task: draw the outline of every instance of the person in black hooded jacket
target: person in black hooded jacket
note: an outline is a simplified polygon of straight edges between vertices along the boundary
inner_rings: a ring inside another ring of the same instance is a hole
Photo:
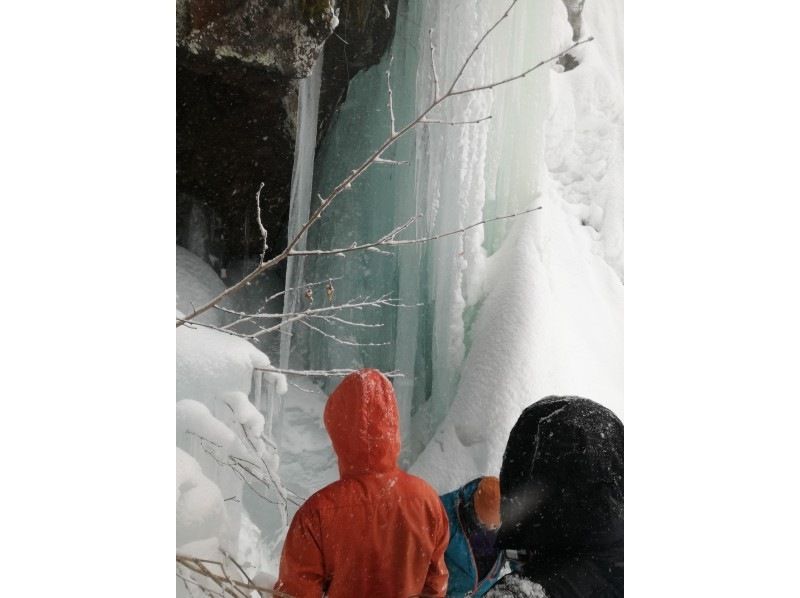
[[[501,580],[486,597],[545,596],[549,598],[615,598],[623,596],[623,424],[610,410],[590,400],[578,397],[559,397],[551,396],[534,403],[523,412],[511,431],[500,470],[501,522],[496,545],[514,560],[514,572]]]

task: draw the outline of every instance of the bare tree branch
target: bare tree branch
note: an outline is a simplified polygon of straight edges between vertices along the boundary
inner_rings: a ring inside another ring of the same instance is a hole
[[[191,578],[181,574],[180,569],[181,566],[185,567],[185,565],[179,565],[179,569],[176,573],[177,577],[182,580],[187,591],[192,598],[195,596],[195,592],[190,585],[199,589],[204,596],[210,596],[215,598],[220,597],[224,598],[224,594],[214,590],[212,590]],[[204,578],[205,574],[200,573]]]
[[[248,583],[255,586],[255,584],[251,578],[247,573],[243,567],[234,559],[234,557],[223,550],[221,550],[222,554],[229,560],[233,563],[246,579]],[[260,591],[256,590],[260,596],[264,596]]]
[[[254,368],[258,371],[261,371],[286,374],[291,375],[329,377],[342,377],[359,370],[343,368],[337,368],[326,370],[297,370],[277,368]],[[396,370],[381,373],[385,376],[390,378],[395,377],[404,377],[404,374]]]
[[[377,157],[374,162],[376,164],[384,164],[397,166],[404,165],[408,164],[408,161],[401,161],[389,159],[385,159],[381,157]]]
[[[532,72],[544,65],[557,60],[577,47],[583,44],[593,41],[594,37],[587,38],[573,43],[570,47],[551,57],[538,63],[532,67],[517,75],[492,83],[473,87],[457,91],[451,92],[450,96],[455,96],[470,93],[474,93],[479,91],[491,89],[525,77]]]
[[[387,293],[376,299],[359,299],[351,300],[345,303],[329,306],[310,309],[300,312],[250,314],[222,307],[216,307],[221,311],[242,317],[248,317],[254,319],[278,319],[300,317],[306,317],[349,309],[356,309],[358,310],[369,307],[418,307],[419,304],[413,305],[409,305],[398,303],[399,299],[391,299]]]
[[[478,124],[489,120],[493,117],[490,115],[474,120],[466,121],[449,121],[434,119],[424,119],[420,122],[423,124],[444,124],[453,126],[458,125],[463,125]]]
[[[313,319],[320,319],[327,322],[335,322],[354,327],[371,328],[381,328],[385,325],[381,323],[371,323],[357,322],[336,316],[311,314],[312,315],[307,316]]]
[[[250,335],[244,334],[231,330],[229,326],[222,326],[222,327],[211,324],[204,323],[193,320],[189,320],[182,318],[177,318],[178,321],[187,324],[189,328],[196,326],[198,326],[224,332],[228,334],[249,340],[255,340],[254,335]],[[256,314],[246,317],[251,320]],[[213,306],[219,309],[223,310],[225,309],[218,306]]]
[[[300,320],[300,323],[337,343],[344,345],[361,347],[368,346],[385,346],[389,344],[388,342],[378,343],[362,343],[344,340],[332,334],[327,333],[311,324],[305,320]]]
[[[537,207],[506,215],[482,220],[459,229],[450,231],[432,236],[407,240],[397,240],[394,238],[399,231],[407,227],[415,218],[376,241],[348,247],[326,250],[313,250],[293,251],[291,255],[317,256],[322,255],[334,255],[367,249],[373,247],[388,247],[424,243],[450,236],[463,233],[471,229],[481,225],[501,220],[513,218],[536,211],[541,210],[541,205]]]
[[[516,4],[518,0],[512,0],[509,6],[503,14],[481,37],[471,51],[463,63],[446,94],[443,97],[443,99],[452,95],[455,87],[465,71],[472,59],[489,35],[509,16],[510,12]]]
[[[244,590],[249,590],[263,593],[280,598],[294,598],[290,595],[270,588],[259,586],[251,581],[244,582],[226,577],[212,572],[204,565],[209,564],[217,565],[222,570],[222,563],[218,561],[212,561],[205,559],[201,559],[186,555],[176,554],[176,562],[180,565],[193,572],[209,579],[219,584],[228,584]]]

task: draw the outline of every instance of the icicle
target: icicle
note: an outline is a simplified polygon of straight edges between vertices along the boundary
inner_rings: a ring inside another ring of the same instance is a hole
[[[265,407],[262,394],[262,388],[263,372],[259,371],[253,371],[253,389],[251,399],[257,410],[264,414],[265,411]]]
[[[265,418],[265,424],[264,431],[265,435],[270,441],[274,443],[274,418],[276,410],[276,403],[278,400],[278,395],[275,388],[275,384],[270,379],[263,379],[263,391],[262,402],[265,406],[262,412]]]
[[[288,238],[292,239],[308,219],[310,212],[316,143],[317,121],[323,57],[322,51],[309,77],[300,81],[298,91],[298,102],[297,129],[290,199],[290,210],[288,226]],[[304,257],[294,257],[287,260],[286,287],[287,291],[284,297],[284,312],[294,312],[300,301],[299,292],[290,289],[299,289],[303,278]],[[280,368],[288,369],[291,346],[291,322],[281,330],[280,351]],[[306,248],[306,239],[301,239],[295,248],[301,250]]]

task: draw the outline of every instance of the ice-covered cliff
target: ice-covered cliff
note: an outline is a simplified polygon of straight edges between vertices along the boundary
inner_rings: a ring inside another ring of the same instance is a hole
[[[497,472],[509,429],[524,406],[548,394],[580,394],[597,400],[622,413],[622,2],[588,3],[583,11],[580,36],[596,38],[574,52],[569,64],[546,67],[508,85],[448,100],[434,117],[446,121],[469,121],[492,115],[492,119],[470,125],[424,124],[385,155],[407,165],[376,165],[339,199],[309,234],[309,248],[339,247],[378,238],[417,213],[423,215],[405,238],[427,236],[457,229],[481,220],[541,206],[539,212],[485,225],[436,242],[346,257],[305,257],[302,280],[308,283],[336,279],[336,301],[389,294],[410,307],[368,311],[358,316],[375,327],[359,329],[337,322],[318,325],[330,337],[308,328],[294,329],[287,357],[292,366],[316,368],[372,366],[404,373],[394,380],[401,408],[406,464],[444,491],[478,474]],[[447,86],[478,39],[508,5],[470,0],[399,3],[395,39],[383,62],[356,77],[317,154],[314,187],[323,196],[385,138],[389,128],[386,73],[390,69],[396,120],[402,126],[427,106],[434,94],[431,45],[440,83]],[[564,3],[522,1],[488,39],[464,74],[464,86],[497,81],[520,72],[569,46],[574,32]]]

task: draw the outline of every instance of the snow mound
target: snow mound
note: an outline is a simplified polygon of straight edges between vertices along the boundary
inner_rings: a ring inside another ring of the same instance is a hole
[[[246,340],[211,329],[182,327],[177,328],[177,399],[193,399],[211,405],[217,396],[232,391],[239,391],[249,395],[254,368],[270,368],[270,361],[267,356]],[[267,371],[267,378],[275,384],[279,394],[285,393],[287,387],[285,376]]]
[[[223,497],[218,487],[202,473],[199,463],[192,456],[177,447],[176,512],[177,527],[176,532],[176,542],[179,547],[198,540],[215,539],[224,533],[226,521]]]
[[[221,457],[234,456],[244,457],[246,453],[239,439],[233,431],[221,421],[212,415],[207,406],[197,401],[186,399],[178,402],[176,406],[176,419],[177,435],[179,442],[188,434],[199,439],[207,446],[216,448]]]
[[[279,462],[275,448],[268,444],[272,431],[267,415],[271,416],[278,398],[287,388],[285,375],[260,370],[271,366],[267,356],[246,340],[215,329],[185,325],[176,329],[176,428],[178,448],[178,543],[181,550],[198,556],[211,555],[218,561],[220,550],[247,555],[245,561],[263,564],[260,530],[253,523],[244,510],[246,487],[242,480],[242,472],[236,469],[236,458],[259,464],[258,469],[278,470]],[[180,302],[192,296],[191,304],[207,301],[225,287],[210,269],[195,257],[178,247],[178,314],[191,309]],[[186,589],[180,584],[178,595]],[[219,326],[220,320],[209,321]]]
[[[622,407],[622,287],[614,270],[599,256],[591,251],[592,238],[587,237],[557,194],[551,191],[540,198],[544,208],[536,218],[519,218],[501,249],[487,260],[488,291],[473,326],[473,343],[465,360],[454,401],[439,430],[410,470],[428,481],[440,492],[448,491],[479,475],[498,475],[508,434],[523,408],[547,395],[574,395],[590,397],[620,414]]]
[[[587,2],[583,12],[583,38],[593,35],[595,40],[580,47],[580,65],[571,71],[550,77],[550,110],[545,126],[545,159],[547,171],[563,201],[570,205],[572,213],[593,240],[592,251],[603,258],[623,280],[623,181],[622,2]],[[569,33],[563,32],[561,43],[568,43]],[[562,15],[553,15],[560,20]]]
[[[200,258],[182,247],[176,245],[176,297],[177,309],[184,314],[191,314],[195,308],[204,304],[225,290],[226,286],[211,267]],[[222,325],[224,321],[222,313],[213,309],[202,314],[196,318],[199,322],[216,325]]]

